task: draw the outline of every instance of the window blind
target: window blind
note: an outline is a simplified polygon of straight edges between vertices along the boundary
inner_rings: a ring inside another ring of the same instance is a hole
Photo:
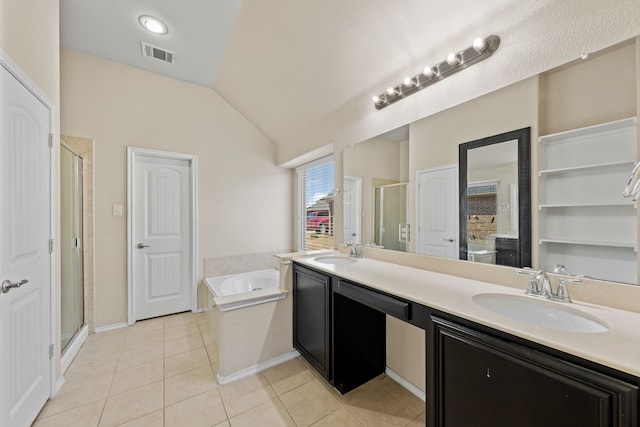
[[[326,157],[299,167],[298,171],[299,189],[298,194],[300,210],[299,243],[298,247],[302,250],[333,249],[334,245],[334,165],[332,157]]]

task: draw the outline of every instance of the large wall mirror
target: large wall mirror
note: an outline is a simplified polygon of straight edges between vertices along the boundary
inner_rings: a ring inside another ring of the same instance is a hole
[[[460,259],[486,263],[516,267],[531,267],[530,138],[530,128],[525,128],[460,144],[459,149],[459,223]]]
[[[386,249],[513,266],[552,269],[555,264],[565,264],[570,274],[591,276],[598,279],[637,284],[637,207],[620,196],[637,158],[637,134],[634,121],[626,129],[624,150],[607,150],[607,141],[599,145],[589,137],[586,144],[574,143],[579,156],[553,151],[567,144],[555,143],[555,135],[571,134],[577,130],[637,117],[639,72],[636,63],[640,50],[634,38],[559,67],[401,127],[396,130],[345,148],[343,152],[345,240]],[[518,163],[509,175],[486,174],[488,167],[496,171],[509,163]],[[590,188],[604,191],[597,200]],[[618,153],[615,160],[604,160],[612,152]],[[530,170],[530,183],[521,173]],[[487,145],[473,146],[478,139]],[[583,159],[582,163],[573,165],[575,159]],[[525,187],[533,189],[529,198]],[[464,190],[468,197],[459,198]],[[489,160],[501,163],[491,166]],[[616,266],[622,259],[625,266]]]

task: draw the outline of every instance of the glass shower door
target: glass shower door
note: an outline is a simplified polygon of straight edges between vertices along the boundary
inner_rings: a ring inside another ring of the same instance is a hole
[[[376,244],[388,249],[407,252],[409,241],[409,226],[407,223],[407,183],[401,183],[375,187],[374,190],[374,240]]]
[[[63,352],[85,323],[84,312],[83,247],[83,182],[82,175],[83,165],[82,158],[65,147],[61,145],[60,158],[60,183],[61,237],[61,347]]]

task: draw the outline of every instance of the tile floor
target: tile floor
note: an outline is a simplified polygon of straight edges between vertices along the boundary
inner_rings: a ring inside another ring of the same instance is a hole
[[[91,335],[65,375],[66,382],[59,394],[44,407],[33,427],[149,426],[214,427],[329,426],[415,426],[425,426],[425,406],[423,402],[384,375],[343,396],[333,389],[300,358],[295,359],[239,381],[222,386],[216,383],[217,359],[216,331],[211,330],[203,314],[184,313],[138,322],[133,327]]]

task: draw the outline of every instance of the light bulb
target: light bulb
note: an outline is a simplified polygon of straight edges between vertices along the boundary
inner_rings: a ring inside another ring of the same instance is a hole
[[[437,75],[437,69],[434,67],[425,67],[423,71],[423,73],[427,78],[431,77],[435,75]]]
[[[395,92],[394,88],[390,87],[389,86],[386,90],[386,92],[388,95],[392,95],[396,93]]]
[[[381,100],[381,98],[380,97],[376,95],[377,96],[373,96],[372,99],[375,104],[378,104]]]
[[[151,32],[158,35],[162,35],[167,34],[168,30],[167,26],[163,22],[158,19],[147,15],[143,15],[138,18],[139,23],[146,29]]]
[[[403,81],[403,84],[407,87],[412,87],[414,86],[413,79],[409,77],[405,77]]]
[[[473,48],[476,52],[480,53],[484,51],[485,50],[487,46],[486,42],[483,38],[479,37],[474,39],[473,44]]]
[[[460,59],[458,54],[451,52],[447,57],[446,61],[450,66],[454,66],[459,64],[460,63]]]

